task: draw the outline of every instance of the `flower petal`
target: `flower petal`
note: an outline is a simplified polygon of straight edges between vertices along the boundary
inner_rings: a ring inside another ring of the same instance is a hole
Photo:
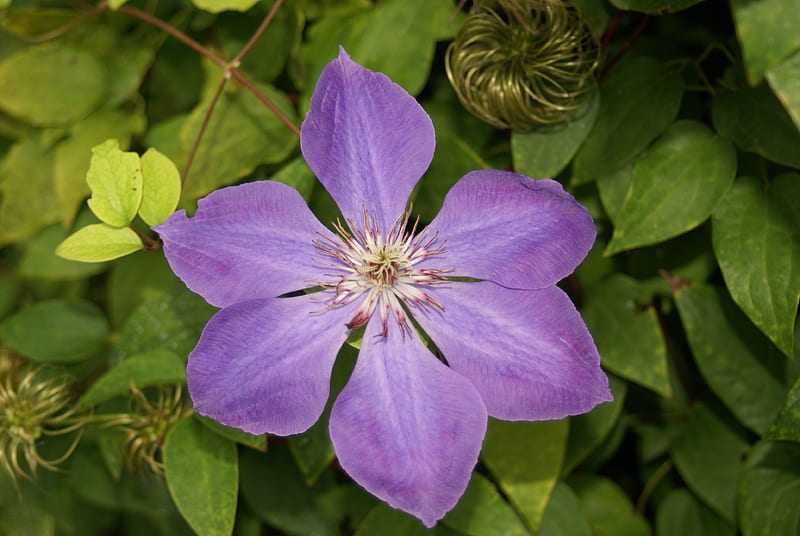
[[[248,299],[272,297],[312,286],[310,280],[318,280],[323,271],[312,259],[318,256],[312,242],[320,236],[333,236],[315,217],[299,194],[289,186],[271,181],[259,181],[221,189],[200,200],[196,214],[188,219],[183,211],[176,212],[164,223],[155,227],[164,244],[165,254],[173,271],[193,290],[213,305],[223,307]]]
[[[387,337],[380,336],[381,322],[374,318],[367,326],[358,360],[352,377],[333,405],[330,422],[330,433],[340,464],[354,480],[390,505],[418,517],[429,528],[454,506],[464,491],[477,460],[486,426],[486,410],[473,386],[436,359],[423,345],[416,334],[403,336],[394,322],[389,322]]]
[[[469,173],[451,188],[444,201],[442,209],[426,230],[429,235],[436,233],[445,241],[446,254],[432,257],[420,263],[420,268],[453,268],[451,275],[471,277],[491,281],[510,288],[542,288],[550,286],[571,273],[589,252],[596,235],[596,228],[587,210],[581,205],[556,182],[551,180],[536,180],[510,172],[494,170],[477,170]]]
[[[361,222],[364,209],[374,212],[384,234],[402,213],[412,190],[431,162],[435,144],[433,125],[429,117],[413,97],[383,74],[373,72],[353,62],[341,48],[339,57],[329,63],[322,72],[311,100],[310,109],[301,128],[301,150],[308,164],[339,206],[345,218]]]
[[[591,336],[577,311],[564,292],[556,286],[537,290],[513,290],[488,282],[456,282],[437,287],[429,294],[441,303],[443,310],[414,311],[417,321],[438,346],[451,368],[471,381],[481,394],[490,416],[506,420],[550,420],[587,412],[600,402],[612,400],[607,378],[600,368],[600,359]]]
[[[330,375],[335,358],[348,333],[345,323],[353,311],[351,305],[320,312],[324,307],[312,294],[293,298],[269,298],[241,302],[221,310],[207,324],[196,347],[190,355],[187,370],[187,385],[196,411],[222,423],[255,434],[269,433],[287,435],[304,432],[320,417],[328,398]]]

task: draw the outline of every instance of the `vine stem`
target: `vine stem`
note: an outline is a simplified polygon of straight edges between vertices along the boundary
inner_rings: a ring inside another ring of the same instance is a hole
[[[650,15],[644,15],[628,40],[624,44],[620,50],[616,53],[612,59],[607,62],[598,75],[598,79],[603,79],[619,60],[623,57],[636,41],[644,30],[650,18]],[[616,28],[616,23],[613,27]]]
[[[300,132],[298,127],[264,94],[246,77],[238,69],[241,59],[252,47],[255,42],[271,21],[282,0],[278,0],[266,17],[258,29],[235,59],[229,62],[211,52],[196,41],[170,24],[138,9],[128,6],[122,6],[117,9],[118,12],[123,13],[159,28],[171,35],[224,70],[223,82],[230,78],[234,79],[250,91],[282,122],[298,137]],[[107,2],[103,1],[98,7],[107,8]]]
[[[156,250],[161,247],[161,242],[153,239],[143,233],[132,224],[129,224],[129,228],[134,231],[137,235],[145,244],[144,250],[151,251]]]

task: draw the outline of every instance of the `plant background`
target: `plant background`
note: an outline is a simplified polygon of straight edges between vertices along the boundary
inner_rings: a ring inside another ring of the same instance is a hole
[[[264,104],[265,99],[299,126],[320,70],[343,44],[355,60],[389,76],[417,97],[434,120],[438,138],[434,162],[415,192],[414,207],[426,221],[435,214],[448,188],[467,170],[484,167],[512,169],[535,178],[557,177],[591,210],[599,229],[597,244],[581,267],[562,284],[577,302],[598,346],[616,399],[585,415],[560,421],[527,423],[491,422],[480,462],[462,502],[433,530],[385,506],[354,485],[336,466],[324,419],[307,433],[286,439],[247,436],[192,415],[150,437],[164,474],[126,464],[123,434],[114,427],[88,423],[77,447],[58,472],[42,471],[16,486],[0,471],[0,535],[200,534],[205,535],[411,535],[433,533],[443,536],[606,535],[800,535],[800,368],[795,323],[800,287],[800,16],[795,0],[581,0],[577,3],[604,47],[597,95],[566,123],[525,133],[496,130],[465,112],[444,74],[443,54],[464,16],[450,0],[285,0],[262,34],[257,31],[275,3],[269,0],[118,0],[94,5],[78,0],[0,0],[0,353],[65,368],[76,380],[72,390],[77,408],[94,416],[138,410],[129,400],[131,381],[154,401],[155,386],[182,385],[184,362],[213,310],[172,276],[160,251],[140,251],[110,262],[82,264],[57,258],[52,251],[70,232],[97,221],[85,204],[91,148],[112,137],[138,154],[153,146],[175,161],[185,175],[181,206],[191,209],[196,199],[219,187],[245,180],[273,178],[298,188],[322,222],[335,220],[335,207],[300,157],[296,133]],[[74,438],[48,437],[35,443],[44,458],[57,458]],[[345,346],[334,373],[334,387],[345,382],[356,352]],[[146,19],[149,14],[204,48],[200,53]],[[237,65],[229,65],[253,35],[261,35]]]

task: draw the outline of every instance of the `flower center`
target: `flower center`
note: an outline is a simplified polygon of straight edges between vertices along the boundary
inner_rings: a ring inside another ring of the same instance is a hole
[[[383,336],[387,334],[387,325],[391,312],[403,333],[411,333],[411,327],[404,310],[403,304],[413,308],[443,308],[440,304],[425,291],[426,286],[447,283],[442,274],[451,271],[417,267],[418,263],[431,256],[444,253],[442,246],[437,244],[437,236],[426,237],[424,232],[416,236],[417,221],[408,232],[409,215],[408,211],[397,219],[385,236],[379,231],[376,218],[365,211],[361,222],[347,220],[349,229],[337,221],[333,226],[339,236],[335,239],[322,237],[314,241],[314,246],[324,259],[316,259],[320,264],[333,269],[333,273],[324,274],[329,280],[314,282],[330,291],[325,293],[326,309],[351,303],[358,298],[362,300],[354,316],[346,325],[353,330],[365,324],[377,309],[383,324]]]

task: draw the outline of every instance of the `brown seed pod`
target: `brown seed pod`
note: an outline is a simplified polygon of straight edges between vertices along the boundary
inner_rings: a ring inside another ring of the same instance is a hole
[[[599,46],[576,7],[564,0],[475,0],[470,12],[447,51],[446,58],[447,74],[462,103],[475,115],[496,127],[525,130],[562,121],[589,96],[595,87],[593,73],[599,62]]]

